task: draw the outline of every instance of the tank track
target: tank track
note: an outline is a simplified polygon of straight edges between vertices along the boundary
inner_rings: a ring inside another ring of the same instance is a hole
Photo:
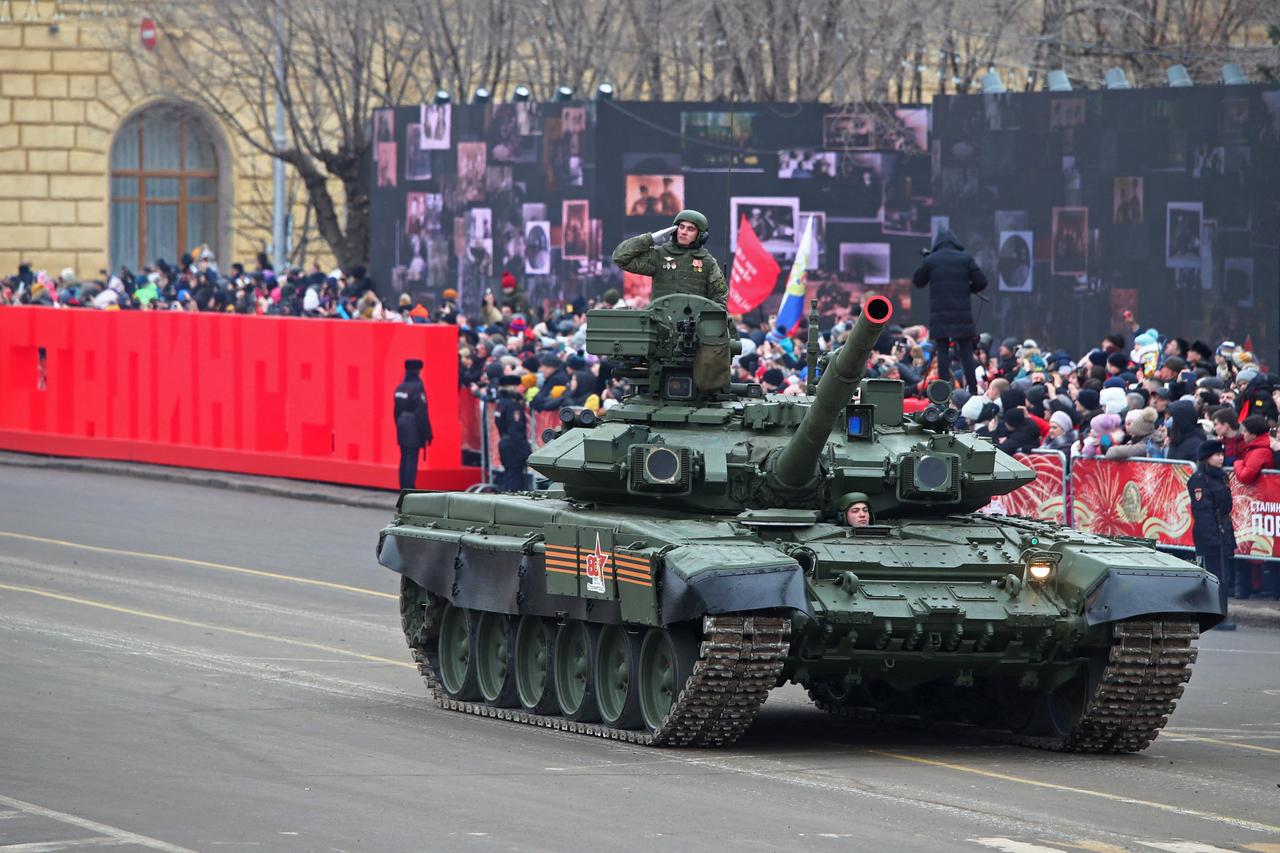
[[[416,632],[408,613],[402,612],[402,624],[411,653],[436,705],[442,709],[648,746],[690,746],[713,747],[731,745],[746,731],[779,678],[790,644],[790,621],[785,618],[731,615],[704,616],[699,656],[689,677],[662,725],[656,731],[620,729],[599,723],[576,722],[559,716],[536,714],[517,708],[496,707],[481,701],[460,701],[448,697],[435,677],[424,647],[439,606],[429,604]]]
[[[865,721],[895,723],[957,732],[970,736],[1054,751],[1093,753],[1118,753],[1142,751],[1156,738],[1167,721],[1191,674],[1191,665],[1198,655],[1193,643],[1200,633],[1193,621],[1185,619],[1157,618],[1129,620],[1113,624],[1113,638],[1106,662],[1082,718],[1064,737],[1030,735],[998,728],[988,728],[967,724],[945,723],[931,724],[926,718],[885,715],[873,709],[832,704],[811,688],[808,694],[819,708],[835,715]]]

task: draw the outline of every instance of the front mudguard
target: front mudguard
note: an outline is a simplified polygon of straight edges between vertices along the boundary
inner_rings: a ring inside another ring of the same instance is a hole
[[[1091,626],[1145,615],[1166,614],[1185,614],[1196,618],[1202,631],[1210,629],[1224,619],[1217,578],[1206,572],[1169,571],[1126,569],[1110,569],[1084,592],[1084,613],[1087,624]]]

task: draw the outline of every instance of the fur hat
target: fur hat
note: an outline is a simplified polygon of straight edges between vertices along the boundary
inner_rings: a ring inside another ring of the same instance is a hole
[[[1226,452],[1222,442],[1216,439],[1212,439],[1201,443],[1197,449],[1196,454],[1197,461],[1203,461],[1216,454]]]
[[[1154,431],[1157,414],[1155,410],[1149,407],[1129,411],[1125,417],[1125,432],[1136,438],[1144,438]]]

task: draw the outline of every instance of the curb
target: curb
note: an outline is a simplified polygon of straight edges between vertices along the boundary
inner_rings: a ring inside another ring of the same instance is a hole
[[[1232,599],[1229,603],[1228,613],[1231,620],[1238,624],[1253,627],[1280,629],[1280,607],[1271,607],[1259,605],[1252,605]]]
[[[0,465],[87,472],[209,487],[286,498],[393,511],[399,493],[325,484],[315,482],[263,477],[141,463],[119,462],[69,457],[44,456],[5,451],[0,453]]]

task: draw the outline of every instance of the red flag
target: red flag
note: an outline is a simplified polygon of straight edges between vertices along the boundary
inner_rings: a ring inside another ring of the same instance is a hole
[[[764,248],[744,215],[738,230],[738,245],[733,261],[729,283],[728,310],[729,314],[743,314],[758,306],[774,291],[780,271],[780,267],[769,252]]]

